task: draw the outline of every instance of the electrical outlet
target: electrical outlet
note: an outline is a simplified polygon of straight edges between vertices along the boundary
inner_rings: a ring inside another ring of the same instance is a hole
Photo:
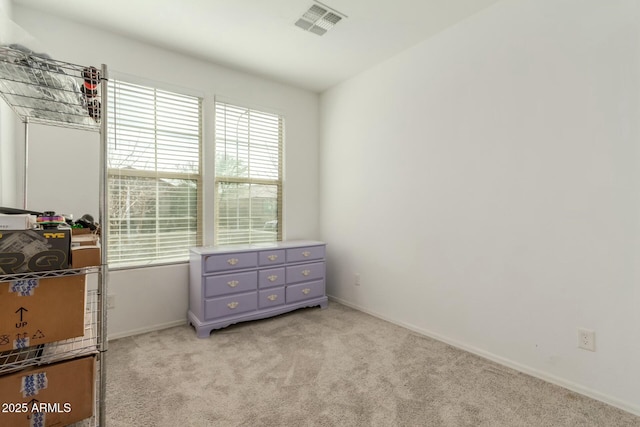
[[[108,295],[107,298],[107,309],[114,309],[115,307],[115,295]]]
[[[356,273],[355,276],[355,283],[354,281],[355,286],[360,286],[361,284],[360,278],[360,274],[358,273]]]
[[[578,329],[578,347],[585,350],[591,351],[595,351],[595,331],[584,329]]]

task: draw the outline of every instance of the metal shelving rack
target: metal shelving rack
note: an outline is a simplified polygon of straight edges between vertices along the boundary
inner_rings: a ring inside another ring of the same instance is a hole
[[[7,275],[0,275],[0,282],[28,279],[35,279],[84,274],[97,274],[97,289],[87,291],[85,320],[85,336],[3,353],[0,357],[0,375],[36,365],[42,365],[75,358],[89,354],[95,354],[97,361],[94,413],[92,418],[81,421],[76,425],[106,426],[106,371],[107,329],[106,325],[108,272],[107,259],[107,172],[106,168],[107,150],[107,94],[108,76],[106,64],[100,67],[99,90],[94,96],[88,97],[80,90],[84,81],[83,74],[87,67],[56,60],[28,51],[21,47],[0,46],[0,95],[23,122],[25,126],[24,208],[27,208],[27,173],[29,125],[33,123],[99,132],[100,136],[99,221],[101,228],[101,265],[97,267]]]

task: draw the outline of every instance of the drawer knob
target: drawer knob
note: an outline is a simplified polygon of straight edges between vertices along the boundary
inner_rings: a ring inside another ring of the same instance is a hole
[[[278,295],[274,294],[267,296],[267,300],[268,299],[271,301],[275,301],[277,299]]]
[[[303,276],[309,276],[311,272],[310,270],[306,269],[307,270],[303,270],[302,273]]]
[[[303,289],[302,288],[302,293],[306,295],[310,293],[311,291],[311,289],[307,288]]]
[[[273,282],[277,280],[278,276],[276,275],[271,275],[267,277],[270,282]]]
[[[274,261],[277,260],[278,256],[279,255],[271,254],[273,255],[269,255],[268,258],[270,261]]]
[[[227,281],[228,286],[232,288],[236,287],[239,283],[237,280],[233,280],[228,282]]]
[[[227,262],[228,264],[233,266],[234,265],[235,265],[240,261],[236,258],[230,258],[232,259],[228,259]]]
[[[311,254],[312,253],[308,251],[304,251],[303,253],[302,251],[302,255],[305,257],[309,257]]]
[[[231,302],[226,305],[231,309],[235,309],[239,304],[238,302]]]

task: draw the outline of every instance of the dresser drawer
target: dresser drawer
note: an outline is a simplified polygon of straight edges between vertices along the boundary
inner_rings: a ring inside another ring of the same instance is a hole
[[[308,247],[304,247],[287,249],[286,256],[287,262],[295,262],[311,260],[320,259],[324,259],[325,255],[325,246],[310,246]]]
[[[205,286],[205,297],[208,298],[228,294],[256,290],[257,286],[257,271],[251,271],[249,272],[241,272],[215,276],[204,276]]]
[[[290,284],[324,278],[325,272],[325,262],[320,262],[318,263],[314,263],[304,264],[287,267],[286,272],[286,278],[287,284]]]
[[[257,310],[257,292],[249,292],[251,293],[238,294],[234,295],[209,299],[205,301],[205,320],[209,320],[217,318],[225,317],[237,314]]]
[[[285,267],[280,268],[264,270],[259,271],[258,280],[258,285],[260,288],[264,288],[277,286],[281,286],[285,284]]]
[[[253,252],[248,253],[234,253],[219,255],[211,255],[206,257],[204,261],[204,273],[208,273],[233,269],[239,269],[257,267],[257,253]]]
[[[281,305],[285,303],[285,287],[280,287],[278,288],[268,289],[259,291],[258,304],[260,308],[264,308]]]
[[[289,312],[303,307],[318,306],[325,309],[329,301],[325,293],[326,281],[325,242],[311,240],[297,240],[292,241],[198,247],[190,249],[189,299],[188,322],[196,328],[198,338],[208,337],[212,331],[243,321],[256,320]]]
[[[310,282],[287,286],[286,289],[286,302],[291,303],[317,297],[324,296],[325,292],[324,280],[320,280],[318,281]]]
[[[285,261],[285,257],[286,255],[285,250],[272,250],[270,251],[263,251],[259,252],[259,265],[262,266],[274,265],[283,264]]]

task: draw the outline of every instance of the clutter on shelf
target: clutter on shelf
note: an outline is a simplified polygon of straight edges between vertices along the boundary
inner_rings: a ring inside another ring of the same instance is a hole
[[[100,71],[95,67],[81,67],[52,59],[48,54],[36,52],[20,44],[0,45],[0,93],[22,119],[28,117],[34,121],[63,122],[84,127],[94,127],[100,122],[101,114],[100,88],[101,78]]]
[[[37,216],[22,213],[8,214],[0,214],[0,274],[16,274],[32,272],[50,271],[97,266],[101,265],[99,226],[90,214],[85,214],[75,222],[69,214],[59,215],[52,211],[45,211]]]
[[[108,282],[108,267],[100,261],[106,254],[100,250],[100,227],[89,214],[74,222],[72,215],[27,210],[27,180],[24,176],[24,209],[0,208],[0,245],[6,245],[0,252],[0,401],[21,404],[61,402],[72,407],[72,411],[26,414],[22,413],[0,413],[0,426],[68,425],[84,419],[93,426],[106,424],[105,398],[106,394],[106,293]],[[29,148],[28,128],[32,123],[100,132],[100,152],[107,152],[107,123],[100,114],[107,109],[108,97],[102,95],[108,84],[106,65],[96,68],[55,60],[47,55],[14,43],[32,38],[15,38],[16,28],[9,26],[0,12],[0,29],[13,31],[0,31],[0,96],[25,125],[25,154]],[[106,202],[106,184],[100,182],[100,219]],[[89,286],[86,279],[89,275],[98,280]],[[100,163],[101,176],[105,171],[106,164]],[[12,40],[1,39],[11,33]],[[7,218],[1,214],[23,216]],[[24,172],[28,168],[25,155]],[[91,253],[95,258],[86,260]]]

